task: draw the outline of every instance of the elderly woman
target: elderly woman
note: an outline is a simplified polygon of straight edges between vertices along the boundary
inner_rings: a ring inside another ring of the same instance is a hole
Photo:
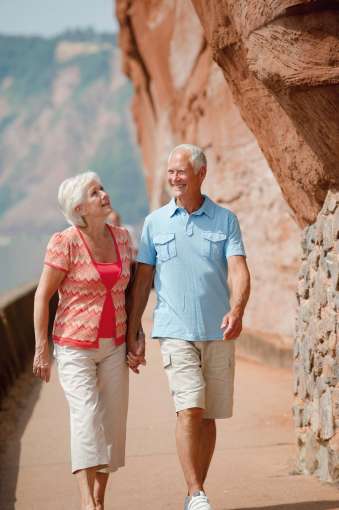
[[[34,316],[36,340],[36,351],[33,364],[33,374],[48,382],[50,375],[50,365],[47,334],[49,314],[49,301],[55,292],[59,290],[59,302],[53,328],[54,354],[57,363],[59,378],[70,408],[72,472],[76,474],[80,489],[82,510],[103,510],[104,494],[109,474],[124,465],[126,425],[128,401],[128,368],[126,364],[125,334],[126,330],[125,292],[129,281],[130,273],[131,248],[128,233],[124,228],[108,225],[105,220],[112,210],[109,197],[95,172],[86,172],[64,181],[59,188],[58,198],[61,209],[71,226],[62,232],[54,234],[48,244],[42,273],[36,294]]]

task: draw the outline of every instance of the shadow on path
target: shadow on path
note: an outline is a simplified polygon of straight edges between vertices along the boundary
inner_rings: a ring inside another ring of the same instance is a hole
[[[26,370],[18,379],[6,398],[5,398],[0,411],[0,506],[1,510],[15,510],[17,480],[18,476],[21,448],[21,439],[32,414],[35,405],[39,397],[42,383],[31,374],[31,363],[30,363]]]
[[[228,509],[225,508],[224,510],[339,510],[339,498],[337,501],[333,501],[303,502],[286,504],[265,506],[249,507],[243,507]]]

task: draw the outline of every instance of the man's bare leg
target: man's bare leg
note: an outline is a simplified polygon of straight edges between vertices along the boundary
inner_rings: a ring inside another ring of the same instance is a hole
[[[94,489],[93,493],[94,495],[95,509],[98,510],[104,510],[104,502],[105,492],[108,480],[109,474],[109,473],[96,472],[94,484]]]
[[[78,483],[81,499],[81,510],[94,510],[96,509],[93,495],[95,478],[96,472],[97,467],[91,467],[93,468],[81,469],[75,473]]]
[[[201,475],[202,485],[205,482],[210,464],[212,459],[215,447],[216,441],[216,425],[214,419],[203,419],[201,426],[200,444],[199,457],[199,463],[201,470]]]
[[[191,495],[195,492],[203,489],[202,469],[200,463],[200,445],[202,425],[204,409],[198,408],[191,408],[178,412],[176,430],[176,437],[177,451],[187,485],[189,495]]]

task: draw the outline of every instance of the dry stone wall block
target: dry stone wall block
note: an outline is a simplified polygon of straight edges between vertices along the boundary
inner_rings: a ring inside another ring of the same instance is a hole
[[[320,479],[326,481],[330,481],[329,464],[329,453],[328,444],[326,443],[321,442],[316,456],[317,462],[317,467],[316,472]]]
[[[330,478],[332,481],[337,482],[339,481],[339,431],[330,439],[328,446],[328,466]]]
[[[339,401],[338,385],[339,377],[338,307],[338,267],[339,263],[337,247],[338,237],[339,193],[330,191],[314,225],[305,229],[302,238],[302,247],[303,251],[298,283],[298,313],[297,317],[294,353],[295,367],[295,402],[293,409],[296,427],[303,428],[303,441],[299,444],[299,460],[305,472],[315,472],[323,479],[337,480],[339,467],[338,461]],[[308,459],[314,460],[305,462],[306,450]]]
[[[317,455],[319,448],[319,446],[314,435],[311,430],[307,429],[300,429],[298,433],[298,443],[299,449],[298,470],[302,473],[306,474],[315,471],[318,467],[318,462]]]

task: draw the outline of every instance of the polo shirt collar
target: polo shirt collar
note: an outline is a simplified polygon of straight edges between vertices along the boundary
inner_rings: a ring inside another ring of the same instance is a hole
[[[215,205],[212,200],[210,200],[206,195],[202,195],[204,196],[204,201],[202,205],[198,210],[193,212],[192,214],[197,216],[199,215],[206,214],[209,218],[213,218],[214,214]],[[168,209],[169,215],[171,218],[180,208],[176,203],[174,198],[172,198],[168,205]]]
[[[174,198],[172,198],[170,202],[168,204],[168,209],[169,215],[170,217],[174,216],[174,215],[179,208],[176,203]]]

